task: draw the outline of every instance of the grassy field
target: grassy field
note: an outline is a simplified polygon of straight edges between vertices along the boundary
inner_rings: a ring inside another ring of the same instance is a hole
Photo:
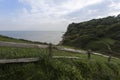
[[[43,55],[47,55],[45,56],[49,55],[48,48],[22,48],[8,47],[0,47],[0,59],[4,59],[17,58],[22,58],[37,57],[41,57]],[[52,50],[52,55],[55,56],[68,56],[75,57],[79,57],[80,60],[87,60],[87,54],[78,53],[72,52],[63,51],[55,49]],[[91,59],[91,61],[98,61],[103,62],[104,61],[105,62],[109,59],[106,57],[104,57],[97,55],[92,54]],[[112,59],[112,62],[119,62],[120,60],[114,59]]]
[[[111,62],[111,63],[106,62],[92,61],[83,60],[75,59],[50,59],[43,57],[40,61],[36,63],[32,63],[24,64],[25,63],[17,64],[8,64],[0,65],[0,80],[119,80],[120,78],[120,64]]]
[[[63,59],[65,58],[57,59],[49,59],[48,56],[48,49],[34,48],[23,48],[5,47],[0,47],[0,57],[1,59],[14,58],[32,57],[40,57],[40,59],[38,62],[34,63],[26,63],[8,64],[0,64],[0,80],[119,80],[120,78],[120,60],[118,59],[112,59],[111,63],[107,61],[107,58],[100,56],[96,55],[92,55],[92,56],[91,60],[88,60],[86,54],[75,53],[71,52],[62,51],[55,49],[53,49],[52,54],[54,56],[68,56],[79,57],[79,59]]]
[[[42,55],[46,55],[48,53],[48,49],[42,48],[22,48],[8,47],[0,47],[0,59],[4,59],[13,58],[21,58],[34,57],[40,57]]]
[[[37,62],[33,63],[25,63],[7,64],[0,64],[0,80],[120,80],[120,59],[112,59],[111,63],[107,61],[108,58],[92,54],[91,60],[88,60],[86,54],[63,51],[62,51],[55,49],[52,50],[52,55],[55,56],[64,56],[79,57],[79,59],[67,59],[61,58],[58,59],[48,58],[48,49],[38,48],[24,48],[6,47],[0,47],[0,59],[20,58],[34,57],[38,57],[41,59]]]

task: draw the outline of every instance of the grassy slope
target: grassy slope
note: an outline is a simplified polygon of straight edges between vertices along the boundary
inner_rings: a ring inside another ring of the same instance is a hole
[[[36,42],[27,40],[22,39],[18,39],[5,36],[1,35],[0,36],[0,41],[15,42],[22,43],[29,43],[42,44],[47,44],[45,43],[38,42],[34,41]]]
[[[33,57],[40,57],[42,55],[47,53],[47,49],[42,49],[38,48],[40,49],[36,48],[22,48],[8,47],[0,47],[0,59],[14,58],[20,58]]]
[[[120,60],[116,59],[111,59],[113,60],[109,63],[107,62],[107,58],[95,55],[92,55],[92,58],[89,62],[87,59],[87,55],[83,54],[74,53],[70,52],[61,51],[54,49],[53,51],[53,55],[56,56],[76,56],[80,58],[80,59],[47,59],[48,51],[47,49],[42,49],[24,48],[4,47],[0,47],[0,57],[1,59],[6,58],[12,58],[29,57],[40,57],[40,61],[36,63],[32,63],[24,64],[23,63],[19,64],[0,64],[0,80],[119,80],[120,78]]]
[[[83,60],[67,59],[46,59],[44,58],[39,61],[40,62],[35,63],[23,64],[10,64],[0,65],[0,80],[119,80],[120,78],[120,63],[110,63],[106,62],[92,61],[88,62],[87,60]]]
[[[20,58],[33,57],[41,57],[43,55],[48,55],[48,49],[36,48],[22,48],[8,47],[0,47],[0,59],[16,58]],[[78,57],[82,60],[86,60],[87,59],[87,55],[85,54],[76,53],[72,52],[62,51],[54,49],[52,51],[53,54],[51,55],[56,56],[67,56]],[[108,60],[106,59],[108,58],[97,55],[92,54],[91,60],[94,61],[106,62]],[[112,58],[112,62],[119,62],[119,60],[113,59]]]
[[[0,58],[12,58],[29,57],[40,57],[40,61],[36,63],[31,63],[25,64],[21,63],[17,64],[0,64],[0,80],[119,80],[120,76],[120,60],[118,59],[111,59],[113,60],[109,63],[107,62],[107,58],[100,56],[96,55],[92,55],[92,58],[89,62],[87,59],[87,55],[85,54],[73,53],[71,52],[61,51],[54,49],[53,52],[53,56],[76,56],[80,58],[81,59],[48,59],[47,57],[48,53],[47,49],[40,49],[26,48],[22,48],[4,47],[0,47]]]

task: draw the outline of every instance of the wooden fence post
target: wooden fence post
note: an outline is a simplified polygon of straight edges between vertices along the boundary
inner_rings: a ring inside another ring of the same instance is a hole
[[[110,62],[112,58],[112,54],[111,56],[112,52],[111,50],[109,53],[108,62]]]
[[[49,47],[49,51],[48,54],[49,52],[49,57],[52,57],[52,44],[50,42]]]
[[[112,57],[113,56],[109,55],[108,60],[108,62],[110,62]]]
[[[91,50],[87,50],[88,60],[92,59],[91,58]]]

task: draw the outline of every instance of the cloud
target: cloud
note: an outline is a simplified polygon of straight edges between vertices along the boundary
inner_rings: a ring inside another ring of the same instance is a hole
[[[9,26],[9,25],[15,30],[19,29],[20,30],[66,30],[68,24],[72,22],[78,22],[87,20],[100,17],[116,14],[119,14],[120,1],[116,0],[17,0],[23,5],[24,5],[20,10],[19,8],[19,12],[15,12],[16,16],[13,16],[10,20],[6,20],[6,22],[8,22],[10,23],[5,24],[1,24],[3,23],[5,22],[0,20],[0,24],[4,25],[2,26]]]
[[[111,13],[108,14],[110,15],[115,15],[120,14],[120,1],[118,0],[111,0],[111,5],[110,3],[109,8],[111,12]]]
[[[99,3],[103,1],[104,0],[91,0],[93,1],[87,0],[75,0],[77,1],[73,0],[19,0],[19,2],[23,3],[25,5],[29,5],[30,9],[28,10],[27,8],[23,8],[20,13],[18,17],[16,19],[19,23],[20,24],[24,23],[25,26],[35,26],[34,29],[36,26],[36,29],[44,29],[48,28],[46,29],[52,29],[50,28],[54,29],[63,30],[63,29],[65,30],[66,29],[68,24],[72,22],[70,21],[73,19],[69,19],[65,18],[65,16],[70,14],[71,13],[81,9],[87,6]],[[64,25],[64,29],[63,27]],[[30,30],[30,27],[29,28]]]
[[[115,6],[110,7],[112,6],[110,5],[113,5],[113,1],[114,3],[114,5],[119,3],[120,1],[114,0],[105,0],[101,2],[96,4],[87,6],[81,9],[71,13],[69,15],[65,16],[69,19],[73,18],[73,21],[76,22],[80,22],[85,21],[96,18],[102,18],[103,17],[116,15],[120,14],[120,10],[118,7],[116,10]]]
[[[111,0],[111,4],[109,6],[110,8],[119,9],[120,9],[120,1],[118,0],[119,1],[114,0],[116,1]]]
[[[31,8],[30,12],[34,14],[38,13],[42,13],[43,15],[43,12],[45,16],[46,15],[51,16],[49,15],[54,16],[60,16],[71,13],[72,12],[76,11],[85,7],[89,5],[92,5],[103,1],[101,0],[90,0],[92,1],[88,0],[75,0],[77,1],[73,0],[60,0],[62,1],[58,0],[54,1],[56,0],[18,0],[21,2],[25,4],[29,4]],[[59,4],[55,4],[58,3],[59,2]]]

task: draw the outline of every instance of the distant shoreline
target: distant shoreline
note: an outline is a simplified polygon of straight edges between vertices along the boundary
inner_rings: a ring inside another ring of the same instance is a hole
[[[41,44],[49,44],[47,43],[46,43],[34,41],[22,39],[19,39],[7,36],[3,35],[0,34],[0,41],[4,41],[13,42],[19,42],[28,43]],[[4,40],[1,40],[1,38],[4,38]]]
[[[32,42],[46,44],[51,43],[56,45],[59,44],[62,39],[62,37],[64,33],[64,31],[0,31],[0,34],[4,36],[6,36],[12,38],[19,39],[23,41]]]

